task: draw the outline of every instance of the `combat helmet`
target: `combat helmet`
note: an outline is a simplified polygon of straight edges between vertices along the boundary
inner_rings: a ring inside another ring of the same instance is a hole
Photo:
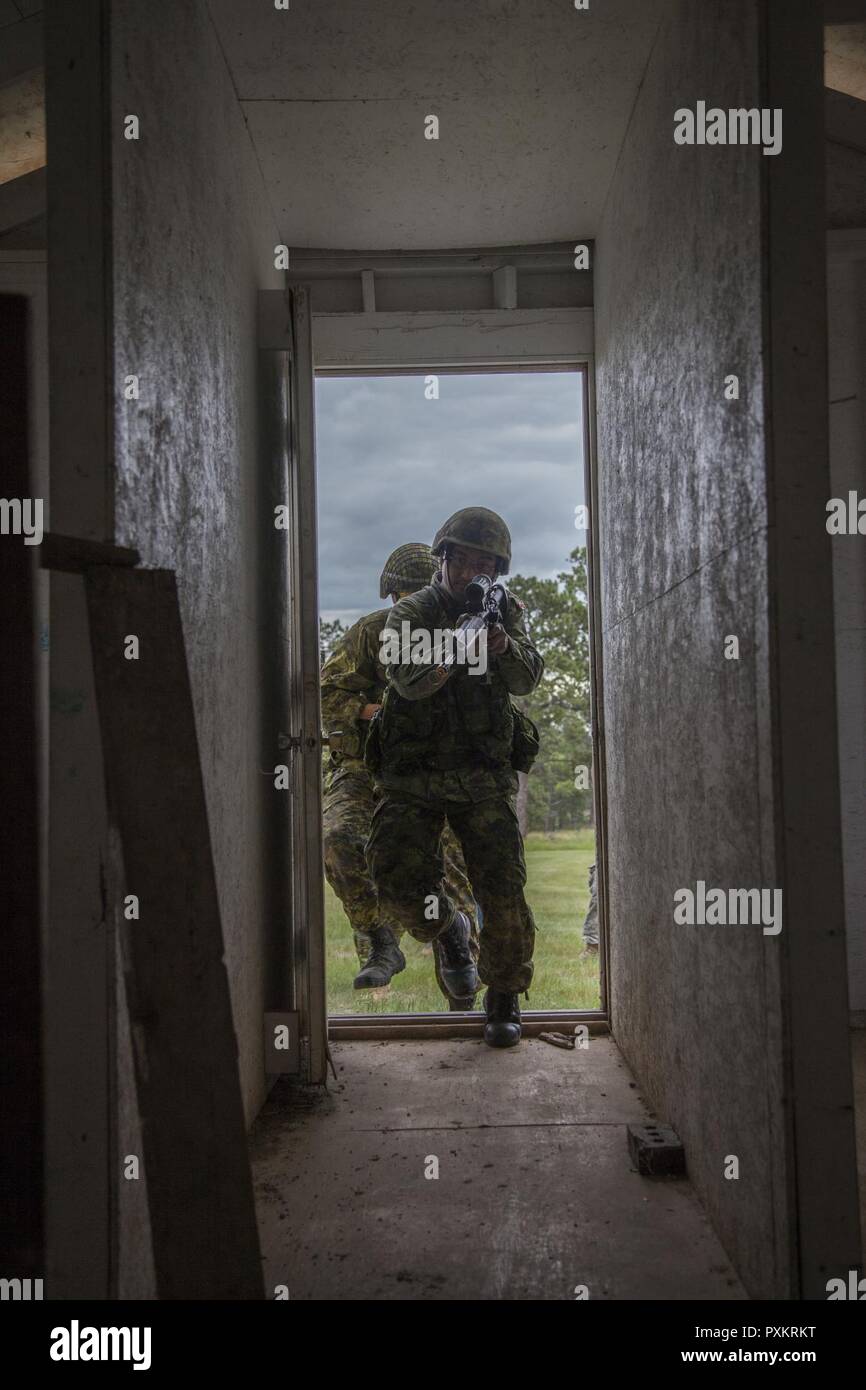
[[[436,566],[435,558],[429,546],[422,543],[407,543],[394,550],[385,563],[380,579],[380,597],[384,599],[391,593],[402,593],[417,590],[429,584]]]
[[[511,539],[509,530],[503,519],[493,511],[482,507],[463,508],[450,517],[437,531],[432,548],[434,555],[440,555],[445,544],[450,542],[488,552],[497,557],[500,573],[509,573],[511,559]]]

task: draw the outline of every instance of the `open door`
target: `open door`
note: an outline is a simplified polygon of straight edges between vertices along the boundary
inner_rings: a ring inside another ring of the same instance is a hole
[[[310,293],[305,286],[289,290],[291,318],[289,505],[289,685],[290,703],[292,967],[294,995],[299,1013],[301,1077],[313,1084],[325,1081],[327,1038],[325,978],[322,828],[322,752],[319,674],[320,664],[317,565],[317,524],[313,366]]]
[[[327,1024],[324,967],[324,913],[321,808],[322,755],[319,680],[319,641],[314,400],[310,297],[306,286],[285,291],[265,291],[260,295],[260,345],[268,394],[267,417],[272,420],[277,416],[282,437],[278,442],[279,466],[272,493],[284,512],[285,526],[275,531],[280,543],[279,582],[284,592],[273,596],[278,615],[277,627],[286,665],[279,683],[286,697],[279,714],[280,739],[275,763],[288,768],[287,788],[276,794],[289,797],[288,819],[280,818],[281,833],[273,843],[275,853],[288,857],[287,920],[282,926],[284,948],[273,958],[279,977],[271,993],[277,1008],[287,1012],[297,1046],[284,1069],[313,1085],[324,1082],[327,1056]]]

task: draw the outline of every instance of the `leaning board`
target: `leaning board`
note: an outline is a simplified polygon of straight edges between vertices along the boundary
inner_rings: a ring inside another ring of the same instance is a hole
[[[139,901],[139,920],[121,920],[120,935],[132,1035],[158,1295],[160,1299],[243,1299],[264,1297],[260,1255],[216,884],[175,576],[173,572],[90,564],[84,571],[110,815],[122,842],[124,872],[123,896],[134,894]],[[125,649],[128,636],[138,637],[139,658],[127,659]]]

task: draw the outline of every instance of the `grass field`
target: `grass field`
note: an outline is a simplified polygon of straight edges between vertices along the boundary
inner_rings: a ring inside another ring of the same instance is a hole
[[[535,832],[526,837],[527,883],[526,894],[536,921],[535,973],[528,1002],[521,996],[522,1009],[595,1008],[599,1006],[597,954],[580,960],[583,945],[581,931],[588,900],[588,869],[594,858],[594,829],[586,828],[578,832],[557,832],[552,838]],[[435,981],[431,947],[424,947],[406,935],[400,944],[407,961],[406,968],[383,990],[353,990],[352,980],[359,969],[349,926],[338,899],[325,883],[328,1008],[331,1014],[366,1014],[436,1012],[445,1010],[445,1002]]]

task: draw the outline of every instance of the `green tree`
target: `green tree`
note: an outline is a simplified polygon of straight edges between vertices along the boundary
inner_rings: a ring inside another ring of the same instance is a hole
[[[592,767],[589,641],[587,601],[586,547],[576,547],[569,556],[569,567],[551,579],[515,575],[508,584],[526,606],[530,634],[546,663],[540,686],[532,694],[517,701],[539,728],[541,748],[528,780],[528,828],[550,832],[587,823],[592,815],[592,790],[575,788],[577,766]]]
[[[320,663],[322,667],[332,653],[337,643],[349,629],[338,619],[326,621],[320,617]]]

